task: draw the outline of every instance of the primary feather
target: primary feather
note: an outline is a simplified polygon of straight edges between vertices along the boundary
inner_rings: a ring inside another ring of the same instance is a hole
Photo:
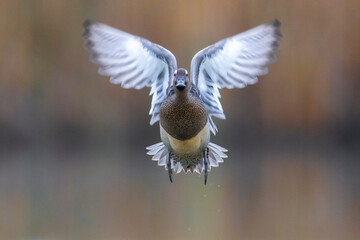
[[[258,81],[257,76],[267,74],[268,70],[267,66],[276,60],[275,51],[278,47],[281,36],[279,29],[280,23],[276,19],[275,21],[265,24],[259,26],[229,38],[224,39],[198,52],[193,58],[191,64],[191,80],[199,89],[201,98],[205,104],[209,117],[212,132],[215,134],[217,129],[211,118],[211,115],[225,120],[225,116],[219,98],[221,97],[219,89],[226,88],[230,89],[235,88],[243,88],[250,84],[254,84]]]
[[[90,52],[90,61],[100,65],[99,70],[99,74],[106,76],[110,76],[110,82],[114,84],[121,84],[122,87],[140,89],[146,87],[151,87],[150,95],[153,95],[149,114],[152,115],[150,123],[151,125],[159,120],[159,113],[160,105],[166,97],[168,89],[171,84],[172,76],[177,67],[176,63],[176,59],[172,53],[166,49],[143,38],[136,36],[130,34],[100,23],[89,21],[84,22],[84,30],[85,44]]]

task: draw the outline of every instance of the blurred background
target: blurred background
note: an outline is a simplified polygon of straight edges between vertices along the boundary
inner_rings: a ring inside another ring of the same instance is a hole
[[[360,239],[360,67],[360,2],[355,0],[302,1],[266,0],[221,1],[207,0],[150,1],[146,0],[36,1],[1,0],[0,6],[0,239],[42,239],[99,239],[103,240],[142,239]],[[224,38],[275,19],[281,20],[282,40],[277,62],[271,66],[269,74],[260,78],[259,83],[244,89],[222,90],[222,102],[227,120],[215,120],[220,131],[212,141],[229,149],[229,158],[209,175],[208,185],[203,185],[203,175],[179,174],[174,177],[174,183],[170,184],[167,173],[146,155],[145,147],[160,141],[158,125],[149,127],[149,114],[150,104],[149,89],[127,90],[109,83],[108,78],[97,75],[97,67],[88,62],[88,54],[83,46],[82,25],[85,19],[92,19],[146,38],[167,48],[177,57],[179,67],[189,68],[191,59],[197,51]]]

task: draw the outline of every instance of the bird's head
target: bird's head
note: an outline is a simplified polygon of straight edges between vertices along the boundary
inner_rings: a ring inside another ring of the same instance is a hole
[[[180,69],[175,70],[174,74],[173,85],[175,89],[179,92],[187,92],[190,88],[190,82],[187,70],[183,68],[178,68]]]

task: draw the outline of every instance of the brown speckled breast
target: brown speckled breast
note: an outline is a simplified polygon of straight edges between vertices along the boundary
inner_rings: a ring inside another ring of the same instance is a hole
[[[187,98],[185,99],[176,98],[176,94],[170,95],[162,104],[160,110],[160,121],[161,125],[165,130],[169,134],[173,137],[179,140],[186,140],[191,138],[195,136],[203,129],[207,122],[207,113],[204,104],[199,97],[193,94],[189,93]]]

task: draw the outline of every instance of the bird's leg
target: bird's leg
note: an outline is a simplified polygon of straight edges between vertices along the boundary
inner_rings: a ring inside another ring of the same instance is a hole
[[[172,177],[171,161],[171,157],[170,152],[167,160],[167,165],[169,177],[171,184],[173,182]]]
[[[204,182],[206,186],[208,174],[208,162],[209,164],[208,159],[208,148],[205,148],[204,153],[204,169],[205,167],[204,172]]]

